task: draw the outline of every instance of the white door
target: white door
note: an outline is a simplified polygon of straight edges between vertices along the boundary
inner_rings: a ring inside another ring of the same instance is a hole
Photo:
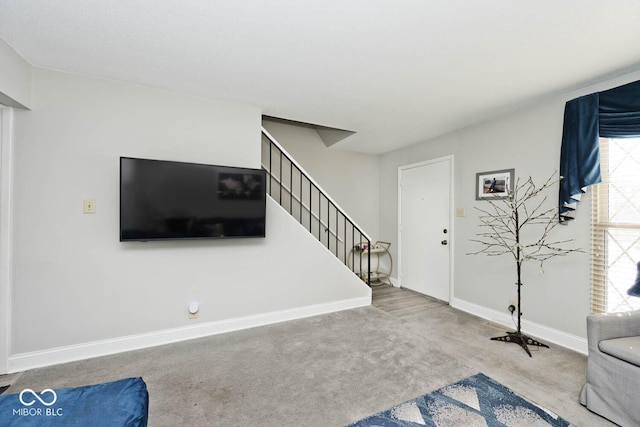
[[[399,168],[399,280],[401,286],[448,302],[450,298],[450,281],[451,203],[452,157],[447,157]]]

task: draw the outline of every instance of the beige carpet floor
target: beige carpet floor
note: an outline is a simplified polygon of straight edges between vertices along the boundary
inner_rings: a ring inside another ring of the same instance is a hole
[[[578,426],[613,426],[607,421],[578,404],[578,395],[584,380],[587,357],[554,345],[549,349],[534,350],[532,359],[518,346],[488,339],[504,332],[481,319],[451,308],[445,304],[402,289],[374,288],[374,306],[324,315],[174,344],[33,370],[11,377],[12,385],[7,393],[17,393],[27,387],[35,390],[91,384],[132,376],[141,376],[147,384],[150,396],[150,426],[241,426],[314,427],[341,426],[477,373],[482,372],[529,399],[555,412]]]

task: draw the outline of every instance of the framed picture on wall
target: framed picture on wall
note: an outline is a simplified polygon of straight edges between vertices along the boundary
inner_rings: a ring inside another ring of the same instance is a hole
[[[508,197],[509,191],[513,191],[514,173],[515,169],[507,169],[503,170],[476,173],[476,200],[501,199]]]

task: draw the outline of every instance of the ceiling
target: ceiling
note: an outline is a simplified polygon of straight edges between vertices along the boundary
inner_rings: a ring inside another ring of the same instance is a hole
[[[0,0],[0,37],[35,66],[124,81],[259,107],[265,115],[356,132],[333,146],[367,153],[382,153],[455,130],[616,75],[640,69],[640,0],[326,0],[313,2],[294,0]]]

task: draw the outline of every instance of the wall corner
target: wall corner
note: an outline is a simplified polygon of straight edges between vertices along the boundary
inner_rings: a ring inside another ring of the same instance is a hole
[[[31,81],[32,77],[31,72],[31,65],[8,45],[4,40],[0,39],[0,67],[3,71],[0,74],[0,103],[10,107],[24,109],[29,109],[31,104]]]

